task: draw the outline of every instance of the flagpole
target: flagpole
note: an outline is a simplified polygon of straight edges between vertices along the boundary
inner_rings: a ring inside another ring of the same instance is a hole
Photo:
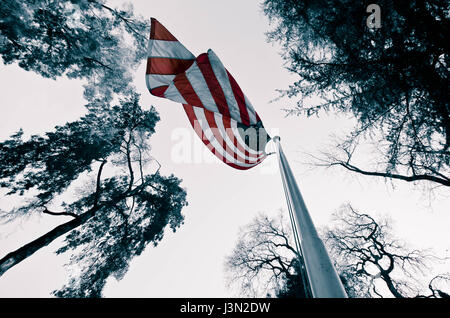
[[[282,181],[284,186],[287,203],[292,210],[294,216],[296,228],[294,229],[300,239],[300,247],[302,252],[311,291],[313,298],[348,298],[346,293],[322,241],[319,236],[314,226],[290,167],[281,147],[280,140],[281,137],[277,136],[272,139],[275,142]]]

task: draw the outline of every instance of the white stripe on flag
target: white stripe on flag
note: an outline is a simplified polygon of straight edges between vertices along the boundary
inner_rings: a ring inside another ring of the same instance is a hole
[[[169,85],[171,84],[175,76],[176,75],[170,75],[150,74],[146,74],[146,79],[147,87],[148,89],[152,89],[160,86]]]
[[[202,73],[197,64],[197,62],[193,62],[195,63],[185,72],[186,76],[195,92],[199,98],[205,108],[213,112],[219,112],[218,108],[211,93]]]
[[[250,124],[257,124],[256,113],[252,105],[244,93],[244,97],[247,110],[248,111]]]
[[[226,70],[222,63],[215,53],[210,49],[208,51],[208,56],[214,73],[221,87],[226,99],[231,118],[239,122],[242,122],[240,111],[239,107],[237,103],[233,92],[229,80]]]
[[[169,58],[186,59],[195,59],[195,56],[188,50],[184,46],[184,45],[177,41],[172,41],[158,40],[150,39],[148,46],[148,58],[155,57]]]
[[[164,93],[164,97],[173,101],[178,102],[183,104],[187,104],[187,103],[179,91],[173,83],[167,88],[167,89]]]

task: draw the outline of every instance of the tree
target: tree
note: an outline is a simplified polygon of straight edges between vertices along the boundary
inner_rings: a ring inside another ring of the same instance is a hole
[[[407,249],[402,242],[393,238],[388,221],[384,219],[378,222],[368,215],[359,213],[347,204],[334,217],[332,227],[323,230],[324,241],[346,291],[349,297],[366,298],[387,296],[392,295],[399,298],[410,297],[449,297],[445,290],[449,288],[450,278],[449,274],[437,275],[427,284],[432,294],[426,295],[420,293],[422,285],[417,279],[425,270],[429,270],[428,263],[430,257],[424,251]],[[308,279],[301,277],[297,261],[301,260],[291,242],[290,229],[284,224],[281,212],[274,219],[260,213],[250,224],[242,229],[237,243],[233,251],[226,261],[227,280],[230,286],[236,285],[244,295],[261,296],[272,293],[277,297],[305,297],[304,281]]]
[[[450,284],[450,275],[439,275],[432,279],[428,286],[433,294],[425,296],[421,294],[422,287],[419,278],[424,278],[425,271],[430,271],[428,264],[432,257],[426,251],[408,248],[405,243],[395,238],[393,234],[388,219],[384,218],[377,220],[367,214],[358,212],[350,205],[344,205],[334,216],[334,221],[332,227],[324,231],[324,239],[338,272],[344,279],[350,295],[368,297],[384,297],[377,288],[387,288],[391,295],[397,298],[416,297],[444,297],[449,295],[437,287],[438,282]]]
[[[71,78],[76,78],[86,80],[85,91],[85,97],[89,99],[97,98],[108,103],[115,94],[125,93],[129,90],[132,80],[132,70],[137,68],[146,55],[148,24],[142,17],[135,16],[131,5],[122,9],[115,9],[106,5],[104,0],[35,0],[31,1],[5,0],[0,8],[0,54],[5,64],[17,62],[20,67],[26,70],[35,72],[45,77],[53,79],[65,75]]]
[[[32,136],[26,141],[22,140],[23,132],[19,132],[0,144],[1,163],[0,172],[1,187],[9,189],[8,195],[30,196],[26,204],[3,215],[4,218],[15,218],[32,213],[46,213],[56,217],[69,216],[73,219],[62,224],[39,238],[8,254],[0,260],[0,275],[10,268],[62,235],[71,232],[66,236],[64,246],[58,249],[57,254],[72,250],[77,252],[70,260],[81,268],[81,274],[71,279],[69,284],[54,294],[69,297],[99,297],[108,276],[114,275],[119,278],[123,276],[132,257],[139,255],[149,243],[157,244],[162,238],[167,224],[174,232],[184,221],[180,210],[186,205],[185,190],[180,187],[180,180],[172,176],[166,177],[159,175],[159,168],[155,171],[154,160],[149,153],[149,139],[159,118],[154,108],[144,112],[139,104],[139,95],[130,93],[132,97],[104,112],[91,111],[79,120],[59,127],[44,136]],[[73,184],[86,182],[75,201],[59,204],[64,212],[55,212],[48,209],[53,205],[58,206],[58,201],[67,198],[67,194],[73,192]],[[103,176],[108,166],[111,177]]]
[[[293,264],[293,273],[284,275],[281,280],[279,289],[275,293],[276,298],[311,298],[311,292],[308,288],[304,282],[307,278],[300,270],[300,266],[304,266],[299,264],[300,258],[297,257],[292,260]]]
[[[154,108],[144,111],[139,104],[139,95],[135,93],[132,83],[133,72],[146,57],[148,22],[133,13],[132,5],[119,9],[108,7],[105,0],[37,0],[29,1],[5,0],[0,8],[0,54],[5,64],[17,63],[20,68],[54,79],[64,76],[84,81],[87,114],[78,120],[59,126],[42,136],[33,136],[24,141],[22,129],[0,145],[0,186],[9,191],[6,195],[14,195],[24,198],[25,204],[1,215],[5,221],[34,213],[43,213],[58,217],[73,218],[0,259],[0,275],[57,238],[68,233],[57,253],[72,251],[71,264],[79,269],[79,274],[72,277],[65,286],[53,294],[63,297],[99,297],[108,277],[120,278],[126,273],[129,261],[141,253],[150,242],[155,245],[163,238],[164,230],[168,225],[174,232],[183,222],[182,209],[187,203],[185,190],[180,187],[180,180],[173,176],[160,175],[157,161],[150,155],[149,139],[159,118]]]
[[[238,241],[232,253],[226,258],[225,268],[228,275],[227,280],[229,286],[237,286],[242,294],[246,296],[254,296],[261,297],[267,294],[273,293],[278,297],[295,297],[304,298],[308,295],[308,291],[304,289],[306,285],[302,283],[305,278],[301,275],[303,266],[302,260],[296,249],[292,245],[291,231],[289,227],[285,222],[282,211],[274,219],[262,214],[257,215],[254,220],[240,231]]]
[[[353,115],[356,121],[353,131],[337,145],[336,151],[321,156],[319,164],[327,166],[340,166],[357,173],[413,182],[426,180],[439,185],[450,186],[450,126],[449,85],[449,45],[446,39],[449,29],[448,2],[443,0],[409,1],[382,0],[377,2],[381,9],[381,29],[369,28],[366,22],[369,15],[366,11],[368,3],[345,0],[293,1],[265,0],[263,4],[264,12],[276,26],[268,35],[269,40],[282,43],[284,57],[288,70],[301,77],[283,92],[282,96],[299,97],[297,104],[289,113],[309,116],[330,110]],[[374,167],[368,166],[366,159],[357,157],[361,147],[366,145],[373,143],[373,153],[380,152]]]

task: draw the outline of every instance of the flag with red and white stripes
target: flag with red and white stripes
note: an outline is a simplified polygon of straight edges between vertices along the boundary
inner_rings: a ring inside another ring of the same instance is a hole
[[[267,156],[264,150],[266,144],[270,139],[262,124],[261,120],[233,77],[224,66],[215,53],[211,50],[196,57],[188,50],[160,23],[152,17],[148,53],[146,76],[146,83],[150,93],[156,96],[169,99],[182,104],[192,126],[197,134],[214,155],[230,166],[239,169],[248,169],[257,165]]]

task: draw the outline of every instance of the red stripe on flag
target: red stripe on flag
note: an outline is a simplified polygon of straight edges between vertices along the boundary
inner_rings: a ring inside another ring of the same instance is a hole
[[[151,18],[151,28],[150,37],[151,39],[160,40],[173,41],[177,41],[177,39],[160,23],[155,18]]]
[[[193,109],[193,106],[187,104],[183,104],[184,109],[192,126],[197,134],[208,148],[211,148],[209,147],[210,143],[209,140],[205,137],[204,136],[203,131],[200,125],[195,123],[198,120]]]
[[[219,83],[214,73],[207,54],[203,53],[197,57],[197,63],[202,73],[213,98],[220,113],[225,116],[231,117],[225,96]]]
[[[245,102],[245,98],[243,93],[239,86],[231,74],[230,74],[227,69],[227,73],[235,99],[239,107],[240,112],[241,120],[243,124],[248,126],[250,125],[250,121],[248,111]]]
[[[155,57],[147,59],[147,65],[146,74],[170,75],[181,73],[187,69],[193,64],[194,60],[187,60],[172,58],[168,58]]]
[[[167,86],[161,86],[151,89],[150,92],[151,94],[159,97],[163,97],[164,99],[164,93],[167,89],[169,86],[165,85]]]
[[[186,73],[181,73],[176,76],[173,81],[175,86],[188,104],[194,106],[202,107],[203,105],[200,99],[193,88],[185,74]]]

